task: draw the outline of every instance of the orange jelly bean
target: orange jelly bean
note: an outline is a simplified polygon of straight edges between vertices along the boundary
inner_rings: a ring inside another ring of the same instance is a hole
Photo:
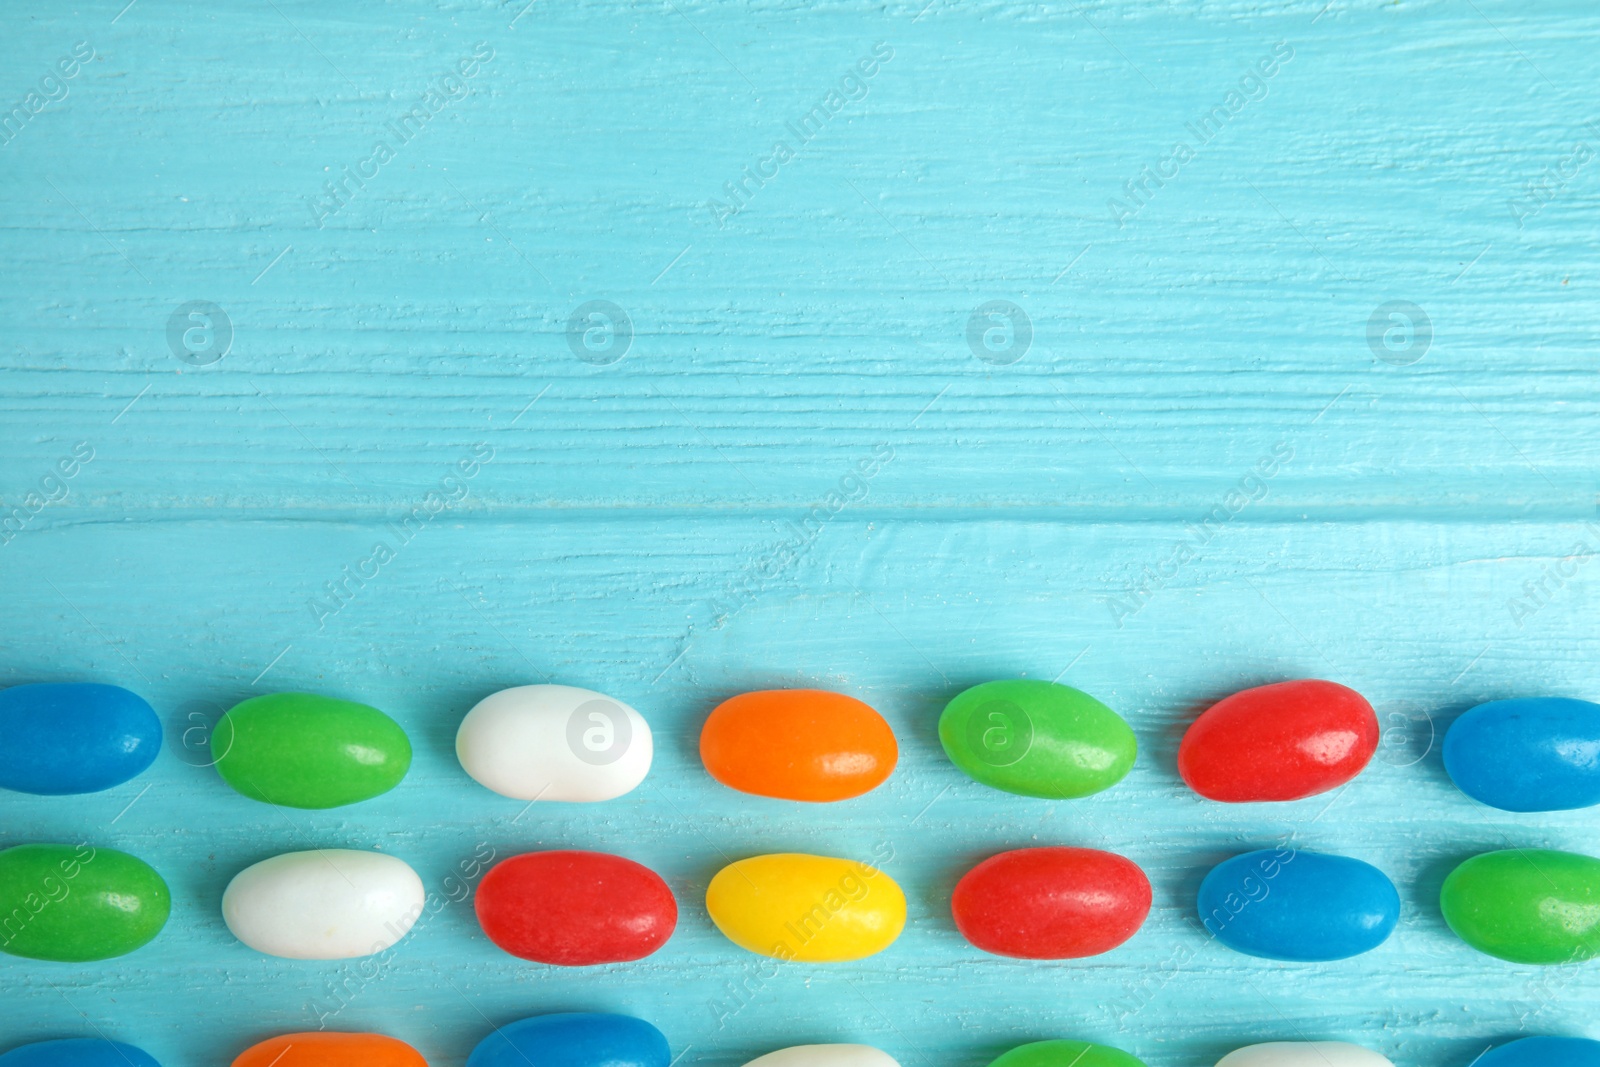
[[[428,1067],[420,1053],[404,1042],[379,1034],[359,1033],[306,1032],[281,1035],[268,1039],[249,1048],[233,1061],[232,1067]]]
[[[717,706],[704,725],[700,741],[701,757],[709,773],[720,782],[742,792],[775,798],[817,802],[839,801],[866,793],[888,779],[897,761],[898,749],[893,730],[880,714],[864,702],[842,694],[819,690],[796,689],[748,692],[734,697]]]

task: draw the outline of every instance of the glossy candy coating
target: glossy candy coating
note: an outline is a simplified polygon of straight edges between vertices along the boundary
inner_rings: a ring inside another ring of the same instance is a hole
[[[276,693],[248,699],[234,706],[216,725],[210,746],[217,771],[239,794],[276,805],[306,809],[325,809],[360,802],[391,790],[404,778],[412,759],[412,748],[402,727],[376,708],[349,701],[305,693]]]
[[[1004,1053],[991,1062],[990,1067],[1145,1067],[1144,1062],[1125,1052],[1113,1047],[1072,1040],[1045,1040],[1018,1046]]]
[[[1248,956],[1287,961],[1327,961],[1347,958],[1374,949],[1386,940],[1398,922],[1401,901],[1393,884],[1378,868],[1351,858],[1281,848],[1241,854],[1219,864],[1202,881],[1196,905],[1205,928],[1224,944]]]
[[[888,875],[868,865],[851,860],[787,852],[751,857],[726,866],[711,879],[705,899],[712,921],[731,941],[750,951],[784,960],[831,962],[863,958],[883,950],[898,937],[905,923],[906,905],[902,890]]]
[[[1248,1046],[1230,1053],[1217,1063],[1216,1067],[1394,1067],[1391,1061],[1380,1054],[1355,1044],[1331,1041],[1307,1042],[1270,1042]]]
[[[572,686],[546,684],[516,687],[496,692],[475,705],[457,729],[456,752],[462,767],[473,779],[498,794],[520,800],[596,802],[619,797],[637,787],[647,775],[653,759],[653,739],[648,723],[636,710],[601,693]]]
[[[280,1035],[253,1045],[233,1060],[232,1067],[427,1067],[425,1059],[411,1046],[395,1038],[371,1033],[344,1033],[320,1031]]]
[[[1600,1067],[1600,1041],[1572,1037],[1536,1036],[1511,1041],[1486,1052],[1473,1061],[1472,1067]],[[1,1059],[0,1067],[6,1067]]]
[[[668,1067],[671,1057],[665,1036],[651,1024],[630,1016],[600,1013],[558,1013],[531,1017],[502,1026],[481,1041],[466,1060],[466,1067]]]
[[[134,693],[116,686],[84,683],[41,683],[15,686],[0,691],[0,788],[40,795],[84,794],[108,789],[132,779],[147,769],[157,756],[162,740],[162,725],[150,705]]]
[[[810,1044],[790,1047],[767,1053],[748,1062],[744,1067],[900,1067],[897,1061],[886,1053],[874,1047],[860,1044]]]
[[[965,774],[986,785],[1020,795],[1053,799],[1079,798],[1104,790],[1123,778],[1136,760],[1137,742],[1133,731],[1120,716],[1090,695],[1069,687],[1039,680],[1009,680],[984,683],[965,690],[949,702],[939,719],[939,737],[948,756]]]
[[[0,951],[32,959],[74,962],[108,959],[129,953],[156,938],[170,916],[171,898],[167,884],[157,872],[142,860],[117,850],[80,845],[27,844],[0,851],[0,917],[24,916],[21,924],[0,925]]]
[[[0,1055],[0,1067],[160,1067],[159,1063],[147,1053],[131,1045],[95,1037],[43,1041],[14,1048]]]
[[[564,966],[583,966],[638,960],[656,951],[669,939],[677,923],[677,902],[664,880],[649,868],[619,856],[578,850],[555,850],[515,855],[497,864],[484,875],[473,902],[479,922],[489,939],[506,952],[524,959]]]
[[[1600,803],[1600,706],[1583,700],[1547,697],[1500,700],[1478,705],[1460,716],[1451,726],[1443,742],[1443,765],[1461,792],[1491,807],[1517,812],[1539,812],[1578,809]]]
[[[975,947],[994,954],[1028,959],[1065,959],[1099,955],[1123,943],[1139,930],[1152,903],[1152,888],[1143,871],[1130,860],[1112,853],[1084,848],[1046,847],[1008,851],[988,858],[964,875],[952,892],[951,907],[956,927]]]
[[[411,867],[397,857],[360,850],[314,850],[281,854],[249,866],[232,878],[222,898],[222,913],[229,930],[243,943],[263,954],[292,959],[321,960],[357,958],[383,951],[404,937],[424,909],[425,893],[421,880]]]
[[[1532,849],[1514,849],[1477,855],[1457,866],[1443,882],[1439,904],[1446,922],[1463,941],[1482,952],[1509,961],[1528,964],[1554,964],[1583,961],[1600,955],[1600,859],[1568,852]]]
[[[1369,701],[1350,688],[1327,681],[1299,680],[1266,685],[1238,692],[1209,707],[1188,729],[1179,747],[1178,772],[1194,791],[1209,799],[1233,803],[1296,800],[1335,788],[1358,776],[1376,750],[1380,736],[1378,721]]]
[[[893,730],[878,712],[860,700],[836,692],[797,689],[748,692],[724,701],[710,714],[701,732],[700,751],[706,769],[718,782],[743,792],[775,798],[816,802],[840,801],[866,793],[887,779],[895,767],[899,752]]]

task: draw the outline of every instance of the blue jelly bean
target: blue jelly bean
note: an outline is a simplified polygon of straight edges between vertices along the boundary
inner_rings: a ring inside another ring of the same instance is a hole
[[[1443,743],[1444,766],[1461,792],[1492,807],[1515,812],[1537,812],[1579,809],[1600,803],[1600,705],[1576,699],[1543,697],[1492,701],[1470,709],[1452,724]]]
[[[1493,1049],[1474,1061],[1476,1067],[1600,1067],[1600,1042],[1579,1038],[1539,1036],[1516,1040]]]
[[[43,683],[14,686],[0,692],[0,788],[41,795],[81,794],[101,791],[128,781],[148,768],[159,752],[163,728],[151,705],[135,694],[116,686],[85,683]]]
[[[157,1061],[147,1053],[133,1046],[100,1038],[77,1038],[39,1042],[18,1047],[0,1055],[0,1067],[160,1067]]]
[[[671,1059],[668,1043],[660,1031],[644,1020],[622,1015],[599,1013],[559,1013],[531,1017],[502,1027],[479,1043],[468,1058],[466,1067],[668,1067]]]
[[[1384,942],[1399,921],[1400,900],[1393,883],[1377,868],[1354,859],[1284,848],[1246,853],[1218,864],[1203,880],[1198,895],[1198,909],[1204,926],[1221,942],[1242,953],[1268,959],[1296,961],[1326,961],[1346,958],[1371,950]]]

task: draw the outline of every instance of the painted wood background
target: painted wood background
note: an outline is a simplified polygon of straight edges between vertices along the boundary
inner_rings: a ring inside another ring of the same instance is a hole
[[[458,1064],[492,1025],[556,1009],[628,1011],[660,1026],[683,1064],[729,1067],[791,1042],[867,1041],[912,1067],[980,1067],[1011,1044],[1058,1035],[1115,1043],[1157,1067],[1204,1066],[1239,1044],[1305,1037],[1361,1041],[1408,1067],[1455,1067],[1518,1033],[1599,1033],[1600,971],[1515,967],[1471,952],[1441,924],[1436,889],[1459,858],[1516,843],[1598,852],[1594,812],[1514,817],[1466,801],[1444,777],[1435,739],[1455,713],[1489,697],[1600,692],[1597,338],[1600,12],[1584,0],[1188,0],[1029,4],[966,0],[220,2],[10,3],[0,39],[0,320],[3,324],[0,682],[99,679],[142,692],[168,721],[171,747],[146,776],[99,796],[0,799],[0,843],[87,840],[142,855],[171,881],[176,913],[160,940],[121,961],[79,967],[0,959],[0,1045],[97,1032],[142,1045],[169,1067],[224,1063],[256,1039],[320,1025],[401,1036],[439,1065]],[[660,954],[633,965],[560,973],[505,957],[477,929],[459,872],[473,856],[553,846],[612,849],[662,871],[684,907],[680,930]],[[1290,805],[1221,807],[1188,794],[1173,769],[1181,729],[1207,701],[1249,684],[1310,674],[1358,686],[1387,727],[1379,760],[1347,791]],[[407,859],[447,903],[378,971],[262,958],[229,937],[217,907],[231,874],[267,854],[316,846],[375,847]],[[407,726],[418,760],[401,789],[352,809],[284,814],[231,793],[183,739],[239,698],[302,688],[375,703]],[[1198,880],[1215,861],[1285,838],[1378,863],[1402,888],[1404,922],[1382,949],[1340,964],[1280,965],[1231,954],[1188,921]],[[543,679],[590,686],[632,703],[652,721],[659,753],[645,786],[606,805],[519,805],[475,786],[453,760],[455,724],[487,692]],[[987,853],[1035,843],[1091,844],[1129,854],[1153,877],[1157,907],[1133,942],[1092,961],[1040,965],[981,956],[955,934],[946,904],[954,879]],[[695,755],[699,723],[719,699],[753,686],[836,686],[882,708],[903,741],[900,771],[870,797],[820,808],[743,798],[709,781]],[[1138,767],[1111,792],[1060,805],[1002,795],[962,778],[937,748],[936,713],[964,685],[1010,675],[1062,679],[1125,713],[1142,740]],[[773,971],[720,937],[699,905],[707,879],[732,857],[785,849],[881,856],[912,902],[907,933],[878,958]]]

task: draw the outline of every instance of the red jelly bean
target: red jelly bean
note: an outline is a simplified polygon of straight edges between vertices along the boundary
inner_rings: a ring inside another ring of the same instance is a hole
[[[1327,681],[1297,680],[1247,689],[1223,699],[1204,712],[1185,733],[1178,756],[1178,771],[1194,791],[1210,799],[1227,802],[1290,801],[1321,793],[1350,781],[1367,765],[1379,742],[1379,724],[1369,701],[1350,688]]]
[[[669,939],[677,922],[677,904],[668,886],[655,872],[628,859],[603,853],[572,850],[556,850],[516,855],[497,864],[483,877],[474,902],[479,923],[492,942],[510,954],[538,962],[570,967],[631,961],[650,955]]]
[[[999,955],[1032,959],[1064,959],[1099,955],[1123,943],[1140,928],[1152,904],[1152,888],[1142,869],[1125,857],[1099,850],[1065,847],[1044,847],[1003,852],[978,864],[957,883],[951,898],[953,918],[962,935],[977,948]]]

